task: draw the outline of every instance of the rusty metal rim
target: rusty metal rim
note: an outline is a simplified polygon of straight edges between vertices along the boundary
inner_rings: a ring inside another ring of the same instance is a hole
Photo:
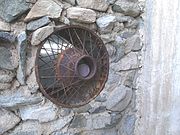
[[[38,59],[37,59],[40,53],[40,51],[42,47],[45,44],[43,44],[49,37],[58,32],[68,28],[68,29],[71,28],[77,28],[82,29],[88,31],[94,36],[98,39],[99,39],[100,43],[104,45],[104,44],[100,37],[93,31],[87,28],[80,26],[76,25],[72,25],[70,26],[54,27],[54,32],[49,35],[45,40],[38,45],[39,46],[36,54],[35,67],[35,69],[36,79],[39,85],[40,89],[40,90],[44,95],[47,98],[55,104],[59,106],[65,107],[68,108],[77,108],[89,103],[90,102],[98,96],[105,86],[105,84],[107,81],[109,73],[109,64],[105,65],[107,66],[107,72],[105,77],[101,85],[100,89],[95,95],[85,102],[83,102],[80,104],[76,105],[72,105],[64,104],[59,102],[55,99],[49,96],[45,90],[44,89],[41,83],[40,82],[40,78],[38,70]],[[109,55],[106,49],[104,50],[107,56],[107,63],[109,63]]]

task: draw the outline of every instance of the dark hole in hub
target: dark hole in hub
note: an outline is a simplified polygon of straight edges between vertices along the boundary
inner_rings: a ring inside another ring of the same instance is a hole
[[[76,70],[77,72],[79,77],[83,79],[90,79],[95,75],[96,71],[96,65],[94,60],[92,60],[94,59],[88,56],[84,56],[80,58],[77,63]]]

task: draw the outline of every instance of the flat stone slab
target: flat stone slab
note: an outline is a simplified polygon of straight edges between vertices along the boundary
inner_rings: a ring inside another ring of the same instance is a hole
[[[104,16],[103,16],[97,19],[96,22],[97,25],[101,33],[107,33],[111,32],[114,26],[115,20],[116,22],[116,17],[112,15],[106,15]]]
[[[92,23],[96,21],[96,15],[95,11],[94,11],[90,9],[80,8],[76,7],[72,7],[68,9],[67,10],[67,18],[72,19],[79,22],[88,23]]]
[[[107,10],[109,5],[106,1],[107,0],[77,0],[77,4],[81,7],[92,9],[100,11],[106,11]]]
[[[11,43],[15,42],[15,36],[8,32],[0,32],[0,40],[11,42]]]
[[[9,108],[15,108],[21,106],[27,105],[36,104],[42,101],[43,99],[41,95],[37,94],[32,95],[30,91],[29,91],[27,86],[21,86],[19,89],[15,90],[7,90],[3,91],[0,95],[0,107]]]
[[[115,2],[115,5],[114,3],[112,10],[113,8],[113,11],[122,13],[127,16],[137,17],[140,13],[140,9],[137,3],[124,1],[119,0]]]
[[[31,41],[31,45],[38,45],[52,33],[53,33],[54,29],[54,27],[52,26],[46,26],[38,29],[34,32],[33,33]]]
[[[28,22],[35,19],[45,16],[48,16],[50,18],[59,18],[61,15],[62,10],[63,6],[60,2],[58,3],[52,0],[38,0],[32,8],[24,20],[27,22]]]
[[[13,70],[14,69],[11,59],[12,54],[8,49],[4,47],[0,47],[0,68],[4,69]]]
[[[57,117],[57,113],[58,109],[53,104],[49,102],[50,103],[43,104],[42,106],[42,104],[27,106],[25,106],[19,109],[20,111],[20,115],[23,121],[24,120],[37,120],[42,123],[43,122],[48,122],[56,119]]]
[[[29,4],[25,2],[27,1],[25,0],[0,0],[0,17],[6,21],[6,22],[10,22],[16,19],[17,18],[29,9]]]
[[[11,129],[16,126],[16,123],[17,125],[20,121],[20,118],[11,112],[4,109],[1,109],[0,107],[0,134],[2,134],[7,131]]]
[[[0,21],[0,31],[11,31],[10,24],[2,21]]]
[[[50,17],[44,16],[46,17],[43,17],[39,19],[32,21],[27,24],[27,30],[32,31],[37,29],[41,27],[46,25],[51,22],[49,18]]]

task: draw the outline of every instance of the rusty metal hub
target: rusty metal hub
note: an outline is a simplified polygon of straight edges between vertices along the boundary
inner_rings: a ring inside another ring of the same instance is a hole
[[[52,34],[39,46],[36,59],[36,74],[40,89],[46,97],[56,104],[65,107],[78,107],[83,105],[89,102],[97,96],[102,90],[107,80],[109,69],[109,60],[107,51],[102,41],[95,33],[88,29],[83,27],[75,26],[67,26],[56,29],[54,33]]]

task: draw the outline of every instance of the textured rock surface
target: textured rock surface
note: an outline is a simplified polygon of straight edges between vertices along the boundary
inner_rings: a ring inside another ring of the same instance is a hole
[[[46,16],[44,17],[43,17],[39,19],[32,21],[27,24],[27,30],[32,31],[37,29],[48,24],[49,22],[50,24],[50,19]]]
[[[132,16],[133,17],[137,17],[140,13],[140,9],[137,3],[130,2],[119,0],[114,3],[116,4],[114,4],[112,9],[114,10],[112,11],[123,13],[125,15]]]
[[[110,113],[109,115],[106,111],[105,113],[98,114],[94,114],[90,116],[87,114],[83,114],[75,116],[75,118],[73,120],[71,125],[69,126],[72,128],[83,128],[83,127],[87,129],[87,130],[94,129],[99,129],[107,127],[105,126],[111,123],[111,118]]]
[[[25,0],[0,0],[0,17],[4,19],[5,21],[10,22],[14,20],[25,12],[29,9],[29,4],[27,4]]]
[[[11,84],[9,83],[0,83],[0,90],[5,90],[10,88],[11,86]]]
[[[72,4],[70,5],[75,5],[76,4],[76,0],[63,0],[66,1],[68,3]]]
[[[7,70],[0,70],[0,83],[8,83],[12,81],[15,76],[16,75],[12,72]]]
[[[3,40],[1,39],[8,41],[12,43],[15,41],[15,36],[7,32],[0,32],[0,39]]]
[[[46,38],[54,31],[54,27],[52,26],[46,26],[42,28],[37,29],[34,33],[33,31],[33,33],[31,41],[31,45],[38,45],[39,44]]]
[[[131,51],[139,51],[142,47],[140,43],[140,39],[138,35],[136,35],[132,37],[127,40],[125,46],[125,53],[129,53]]]
[[[57,118],[57,112],[58,110],[54,105],[50,103],[46,103],[46,104],[41,105],[43,104],[33,105],[27,106],[20,108],[20,115],[22,119],[22,120],[26,121],[24,120],[38,120],[40,122],[48,122],[53,120]]]
[[[89,9],[74,7],[70,7],[72,8],[67,9],[67,17],[70,19],[72,19],[79,22],[87,23],[91,23],[95,22],[96,18],[96,14],[93,10]]]
[[[106,15],[104,16],[103,16],[97,19],[96,22],[99,29],[101,33],[108,33],[112,31],[114,24],[115,20],[116,22],[116,17],[112,15]]]
[[[12,70],[16,67],[13,67],[12,60],[11,61],[12,54],[8,49],[4,47],[0,47],[0,68]]]
[[[26,32],[23,32],[19,34],[17,38],[18,44],[17,48],[18,50],[19,62],[19,66],[17,72],[17,78],[19,82],[21,85],[25,85],[25,80],[26,76],[25,72],[26,74],[26,55],[27,41],[27,37]]]
[[[73,118],[73,114],[71,112],[71,114],[65,117],[62,117],[54,121],[47,123],[41,123],[41,124],[37,121],[26,121],[19,125],[14,129],[10,135],[49,135],[55,131],[56,131],[60,130],[70,122]]]
[[[38,103],[42,101],[43,100],[41,96],[36,94],[32,95],[31,94],[27,87],[26,86],[22,86],[24,87],[20,87],[18,90],[4,91],[2,92],[0,96],[0,107],[16,107],[26,105]]]
[[[119,62],[115,63],[112,64],[112,69],[115,71],[125,71],[131,69],[135,69],[139,67],[138,61],[137,54],[133,52],[132,52],[128,54],[122,58]]]
[[[62,6],[63,7],[61,3],[59,1],[58,3],[52,0],[38,0],[34,6],[32,8],[28,14],[25,19],[25,21],[29,21],[32,20],[45,16],[47,16],[51,18],[59,18],[61,14],[62,10]]]
[[[2,21],[0,21],[0,31],[10,31],[11,29],[10,28],[10,24]]]
[[[2,134],[10,129],[11,129],[17,125],[20,121],[20,118],[12,113],[13,112],[8,111],[4,109],[0,108],[0,134]]]
[[[77,0],[77,4],[81,7],[89,8],[92,9],[100,11],[106,11],[108,9],[108,5],[105,0]]]
[[[110,94],[107,98],[107,102],[106,100],[105,104],[107,108],[108,109],[114,111],[118,111],[120,112],[124,110],[130,102],[132,95],[132,90],[133,89],[122,86],[119,86],[121,87],[116,87]]]

